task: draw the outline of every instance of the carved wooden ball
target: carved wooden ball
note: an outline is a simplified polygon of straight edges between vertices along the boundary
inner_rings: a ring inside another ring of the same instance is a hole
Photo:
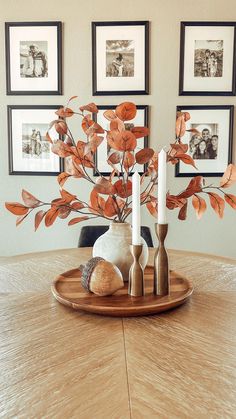
[[[83,267],[82,271],[81,282],[82,286],[88,291],[92,292],[97,295],[101,296],[105,296],[114,294],[119,289],[123,288],[124,284],[122,275],[119,269],[113,264],[100,257],[94,257],[87,262]]]

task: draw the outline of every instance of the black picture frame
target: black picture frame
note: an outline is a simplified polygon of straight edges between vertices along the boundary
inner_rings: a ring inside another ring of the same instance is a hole
[[[92,22],[92,94],[95,96],[118,95],[148,95],[149,93],[149,25],[149,21],[106,21],[104,22]],[[131,88],[119,90],[115,88],[115,86],[113,90],[105,90],[100,89],[98,85],[97,74],[98,68],[102,66],[97,66],[97,59],[98,55],[97,50],[97,28],[108,27],[108,26],[112,27],[131,26],[144,26],[144,32],[144,70],[143,85],[139,90],[138,88],[134,89]]]
[[[5,22],[5,45],[6,67],[6,94],[9,95],[62,95],[62,22],[58,21],[50,21],[48,22]],[[57,56],[56,61],[57,81],[55,89],[37,90],[32,89],[30,90],[18,90],[12,88],[11,62],[10,50],[11,48],[11,43],[10,28],[18,28],[27,27],[25,28],[34,27],[38,27],[42,28],[49,27],[53,27],[54,25],[56,28],[56,34]]]
[[[147,105],[138,105],[136,106],[137,110],[143,110],[144,114],[144,126],[148,126],[149,124],[149,106]],[[116,107],[116,105],[101,105],[97,106],[98,110],[104,111],[109,109],[114,110]],[[145,136],[144,139],[144,147],[148,147],[149,145],[149,136]],[[100,171],[101,175],[107,177],[105,176],[110,176],[110,175],[112,171],[112,167],[109,172],[104,171]],[[141,176],[147,169],[147,164],[143,164],[143,171],[138,171]],[[94,160],[96,167],[98,164],[98,160],[97,151],[94,156]],[[97,122],[97,113],[93,114],[93,120]],[[93,171],[93,175],[96,176],[101,176],[94,169]]]
[[[208,172],[195,170],[191,172],[184,173],[180,171],[180,163],[175,164],[175,177],[194,177],[200,175],[204,177],[219,177],[223,176],[225,170],[228,164],[232,163],[233,138],[233,131],[234,109],[234,105],[188,105],[184,105],[182,106],[177,106],[177,112],[189,112],[191,116],[191,111],[194,110],[215,111],[214,110],[229,110],[228,125],[228,133],[229,131],[227,147],[228,148],[227,157],[225,164],[224,170],[218,172],[216,171]],[[183,144],[185,142],[183,136],[182,140]],[[195,159],[196,164],[200,161]],[[204,161],[211,161],[208,159]]]
[[[180,47],[179,70],[179,95],[182,96],[234,96],[236,93],[236,22],[230,22],[200,21],[185,21],[180,23]],[[184,72],[186,59],[185,54],[186,33],[186,29],[192,26],[193,28],[200,27],[228,27],[232,27],[234,35],[233,36],[232,59],[232,81],[231,86],[229,90],[201,90],[196,90],[192,89],[187,91],[185,87]]]
[[[8,143],[9,171],[9,175],[19,175],[42,176],[56,176],[60,174],[60,173],[64,171],[64,159],[58,157],[59,161],[59,171],[43,171],[15,170],[14,166],[13,151],[13,144],[14,140],[13,135],[13,116],[12,114],[14,110],[38,110],[36,111],[45,110],[56,110],[62,107],[62,105],[8,105],[7,108],[8,130]],[[63,136],[59,135],[59,139],[63,140]]]

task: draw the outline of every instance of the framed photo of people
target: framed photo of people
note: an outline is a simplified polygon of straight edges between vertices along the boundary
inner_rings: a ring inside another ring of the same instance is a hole
[[[51,143],[46,139],[46,135],[50,122],[56,119],[55,112],[62,106],[52,105],[48,106],[8,105],[8,124],[9,146],[9,175],[58,175],[63,169],[63,160],[51,151]],[[52,136],[59,139],[59,136],[52,127]]]
[[[5,26],[6,60],[6,73],[7,95],[58,95],[62,94],[62,22],[7,22]]]
[[[95,165],[103,176],[109,176],[113,169],[107,162],[108,156],[118,150],[112,150],[105,139],[104,139],[97,149],[95,156]],[[135,126],[148,126],[148,105],[138,105],[136,115],[134,119],[124,123],[126,129],[131,130]],[[109,126],[110,122],[104,117],[104,111],[110,109],[114,110],[117,107],[114,105],[106,105],[104,106],[98,106],[99,113],[93,115],[94,118],[104,129],[109,130]],[[137,147],[134,152],[137,152],[144,147],[148,147],[149,141],[148,135],[137,140]],[[146,165],[136,164],[133,171],[138,171],[141,175],[146,171]],[[113,165],[120,171],[120,164],[116,164],[118,165]],[[94,176],[98,176],[100,174],[94,171]]]
[[[196,169],[192,165],[187,165],[181,162],[176,165],[176,176],[181,177],[196,176],[201,175],[205,177],[222,176],[228,164],[232,162],[233,121],[234,106],[228,105],[219,105],[214,106],[178,106],[176,111],[189,112],[191,119],[186,122],[186,132],[182,138],[182,142],[188,144],[188,149],[187,153],[192,157],[195,163]],[[188,130],[195,130],[193,131],[187,131]]]
[[[179,95],[206,95],[217,96],[236,95],[236,78],[236,53],[235,55],[236,45],[235,35],[236,29],[236,22],[181,22],[180,55]]]
[[[134,95],[149,94],[149,21],[122,21],[118,22],[114,22],[92,22],[92,56],[93,78],[93,95],[117,95],[130,94]]]

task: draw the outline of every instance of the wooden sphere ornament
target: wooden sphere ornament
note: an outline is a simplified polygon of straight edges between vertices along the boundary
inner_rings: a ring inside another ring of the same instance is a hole
[[[89,260],[86,264],[79,267],[82,273],[81,279],[81,283],[84,289],[95,294],[99,296],[105,296],[114,294],[118,290],[124,287],[123,277],[119,269],[113,264],[100,257],[94,257]]]

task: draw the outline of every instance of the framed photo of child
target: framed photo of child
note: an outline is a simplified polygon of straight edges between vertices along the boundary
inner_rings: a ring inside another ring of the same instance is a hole
[[[116,21],[114,22],[92,22],[92,58],[93,80],[93,95],[117,95],[130,94],[134,95],[149,94],[149,21]]]
[[[236,46],[235,36],[236,28],[236,22],[181,22],[180,53],[179,95],[197,95],[202,96],[206,95],[217,96],[235,95],[236,91],[236,76],[235,72],[236,60],[235,52]]]
[[[58,95],[62,94],[62,22],[5,22],[5,29],[6,53],[6,77],[7,95]]]
[[[228,164],[232,162],[233,123],[234,106],[229,105],[203,106],[186,106],[177,106],[177,111],[187,112],[191,115],[191,119],[186,122],[186,130],[185,134],[182,138],[182,142],[188,145],[188,149],[187,154],[191,155],[197,169],[190,165],[186,165],[181,162],[175,166],[176,170],[175,177],[181,177],[196,176],[201,175],[205,177],[213,177],[222,176]]]

